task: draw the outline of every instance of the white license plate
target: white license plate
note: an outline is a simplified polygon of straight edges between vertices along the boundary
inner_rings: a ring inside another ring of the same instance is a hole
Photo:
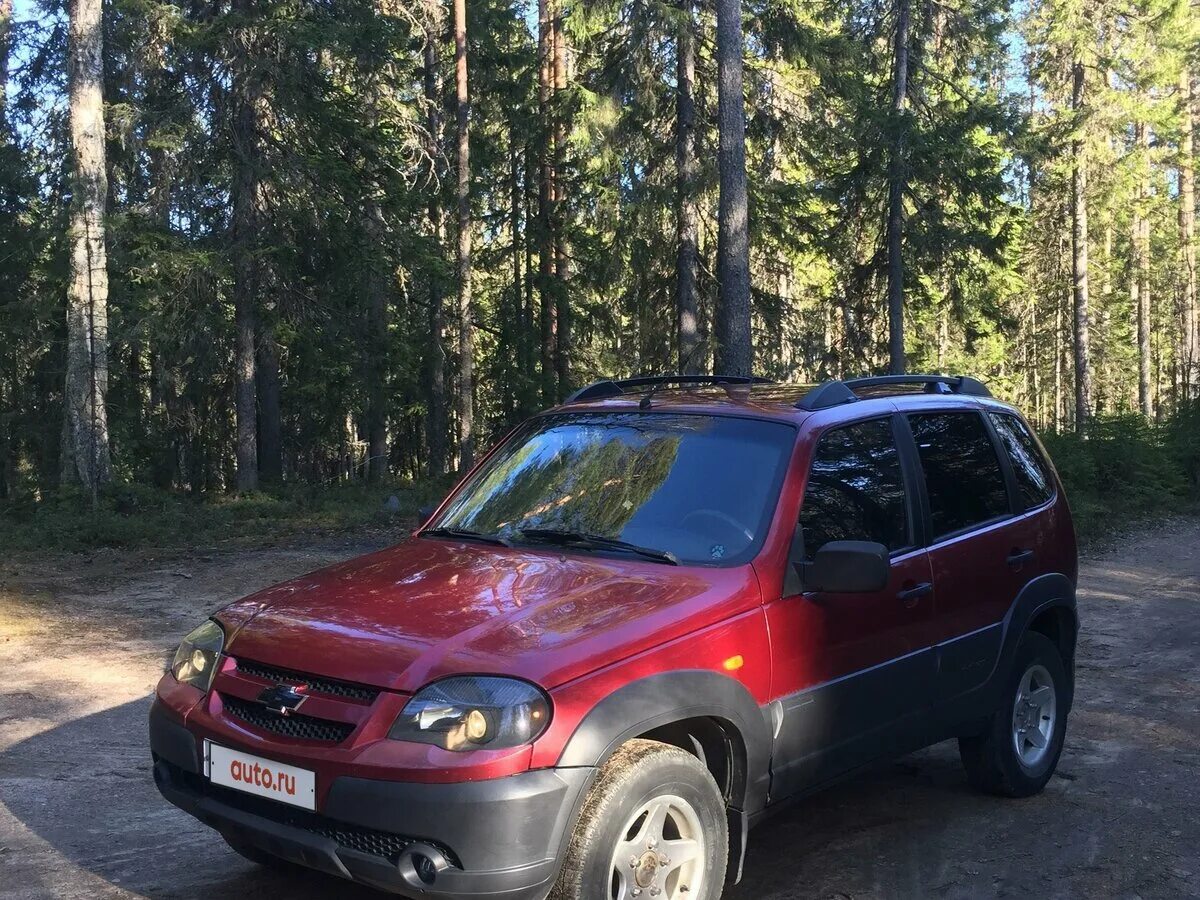
[[[205,759],[205,773],[212,783],[315,811],[315,773],[307,770],[226,748],[206,740],[204,745]]]

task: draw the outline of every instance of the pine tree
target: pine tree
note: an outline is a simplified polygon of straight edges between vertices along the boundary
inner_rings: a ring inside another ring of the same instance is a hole
[[[676,302],[678,362],[680,374],[697,374],[701,368],[697,350],[700,342],[698,291],[698,222],[696,172],[695,55],[692,0],[679,0],[680,19],[676,34],[676,236],[677,241],[675,298]]]
[[[1077,135],[1072,139],[1071,162],[1072,270],[1074,327],[1075,427],[1080,434],[1086,431],[1092,408],[1089,331],[1089,246],[1087,184],[1087,164],[1082,137]],[[1085,69],[1083,61],[1077,56],[1072,65],[1072,109],[1077,130],[1084,115],[1085,93]]]
[[[749,221],[745,145],[745,116],[743,86],[743,44],[740,0],[717,0],[718,128],[720,185],[717,262],[718,302],[715,320],[715,370],[721,374],[751,375],[753,367],[751,324]]]
[[[234,48],[232,143],[236,174],[231,194],[232,216],[231,236],[234,276],[233,288],[236,340],[234,368],[236,436],[237,489],[241,491],[254,491],[259,485],[257,434],[257,414],[256,345],[258,329],[257,306],[265,284],[261,246],[267,216],[262,178],[261,143],[266,126],[268,100],[263,82],[265,62],[261,57],[260,38],[251,18],[256,14],[255,0],[234,0],[232,9],[239,18],[239,41]]]
[[[894,374],[906,373],[904,341],[904,274],[903,251],[904,209],[907,176],[905,155],[906,143],[906,108],[908,97],[910,10],[909,0],[898,0],[895,31],[892,109],[894,120],[890,163],[887,231],[888,272],[887,285],[889,336],[889,371]]]
[[[543,404],[555,403],[557,392],[557,373],[555,367],[557,348],[557,286],[555,276],[556,252],[553,205],[556,194],[553,147],[553,111],[555,19],[557,13],[556,0],[538,0],[538,100],[540,133],[538,137],[540,163],[538,211],[538,253],[539,257],[538,290],[540,301],[540,360]]]
[[[474,371],[475,340],[472,289],[472,232],[470,148],[470,104],[468,83],[466,0],[454,0],[455,67],[456,81],[457,163],[456,168],[458,221],[457,256],[459,345],[459,400],[458,413],[459,435],[459,468],[464,471],[473,465],[475,436],[474,409],[475,376]]]
[[[105,223],[108,186],[106,167],[103,87],[103,29],[101,0],[73,0],[70,17],[69,58],[71,165],[70,279],[67,294],[67,358],[63,460],[63,480],[79,482],[95,498],[100,487],[112,479],[106,401],[108,389],[108,298],[109,287]]]
[[[430,236],[436,253],[440,256],[445,245],[446,233],[444,214],[439,186],[443,153],[442,116],[442,88],[438,47],[442,37],[444,19],[440,0],[423,0],[424,25],[423,86],[426,137],[425,152],[429,160],[431,188],[428,193],[427,212]],[[445,377],[445,354],[443,342],[444,316],[444,302],[441,272],[435,266],[427,279],[428,292],[427,343],[426,351],[428,384],[425,436],[429,454],[428,471],[435,476],[444,475],[448,469],[447,433],[448,425]]]
[[[1134,139],[1141,161],[1141,173],[1133,220],[1131,282],[1136,284],[1135,293],[1136,341],[1138,361],[1138,402],[1140,411],[1145,418],[1150,419],[1154,416],[1152,381],[1150,248],[1151,244],[1149,219],[1143,210],[1150,197],[1149,129],[1144,121],[1134,123]]]
[[[7,113],[8,97],[9,66],[9,57],[11,52],[12,34],[13,0],[0,0],[0,130],[7,141],[8,117]]]
[[[1194,135],[1196,126],[1191,67],[1185,62],[1180,71],[1179,83],[1180,105],[1179,183],[1179,208],[1178,219],[1180,231],[1181,263],[1183,285],[1181,334],[1182,380],[1185,399],[1200,396],[1200,335],[1197,318],[1197,285],[1195,231],[1195,172]]]

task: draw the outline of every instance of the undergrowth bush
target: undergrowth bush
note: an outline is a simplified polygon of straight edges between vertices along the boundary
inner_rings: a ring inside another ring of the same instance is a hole
[[[1159,425],[1151,425],[1138,414],[1095,419],[1085,437],[1072,433],[1046,434],[1042,437],[1061,477],[1075,518],[1077,529],[1085,539],[1096,538],[1156,515],[1173,514],[1194,509],[1200,494],[1200,406],[1196,402]]]
[[[368,527],[402,529],[415,524],[418,508],[442,498],[449,485],[443,480],[364,485],[359,483],[328,486],[294,485],[254,493],[197,498],[138,484],[116,484],[104,490],[96,506],[77,489],[65,488],[39,502],[29,499],[0,505],[0,555],[45,550],[75,551],[101,547],[126,548],[150,547],[215,546],[237,543],[261,545],[299,534],[335,533]],[[394,495],[398,503],[386,503]]]

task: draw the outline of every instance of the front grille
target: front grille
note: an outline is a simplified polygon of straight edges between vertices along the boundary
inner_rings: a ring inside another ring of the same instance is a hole
[[[361,685],[275,667],[248,660],[237,659],[237,671],[248,675],[277,683],[305,684],[310,692],[343,698],[365,703],[372,703],[379,694],[379,690]]]
[[[270,711],[263,705],[227,695],[220,695],[226,712],[236,718],[263,730],[293,738],[336,743],[344,740],[354,731],[354,724],[321,719],[296,713],[285,716]]]
[[[212,797],[225,805],[272,821],[285,826],[297,828],[334,841],[341,847],[384,858],[394,863],[405,848],[416,842],[427,843],[441,851],[454,866],[460,865],[452,851],[440,842],[371,829],[342,822],[319,814],[213,784],[201,775],[187,772],[165,761],[159,761],[169,769],[172,779],[192,792]]]

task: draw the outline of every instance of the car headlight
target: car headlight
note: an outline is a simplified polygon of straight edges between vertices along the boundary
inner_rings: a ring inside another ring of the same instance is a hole
[[[492,676],[453,676],[426,686],[408,702],[389,732],[391,739],[434,744],[448,750],[505,749],[532,742],[543,732],[549,722],[551,709],[549,698],[532,684],[515,679]]]
[[[215,621],[209,620],[188,634],[178,647],[170,667],[171,673],[179,682],[189,684],[205,692],[209,689],[215,676],[219,659],[224,643],[224,632]]]

